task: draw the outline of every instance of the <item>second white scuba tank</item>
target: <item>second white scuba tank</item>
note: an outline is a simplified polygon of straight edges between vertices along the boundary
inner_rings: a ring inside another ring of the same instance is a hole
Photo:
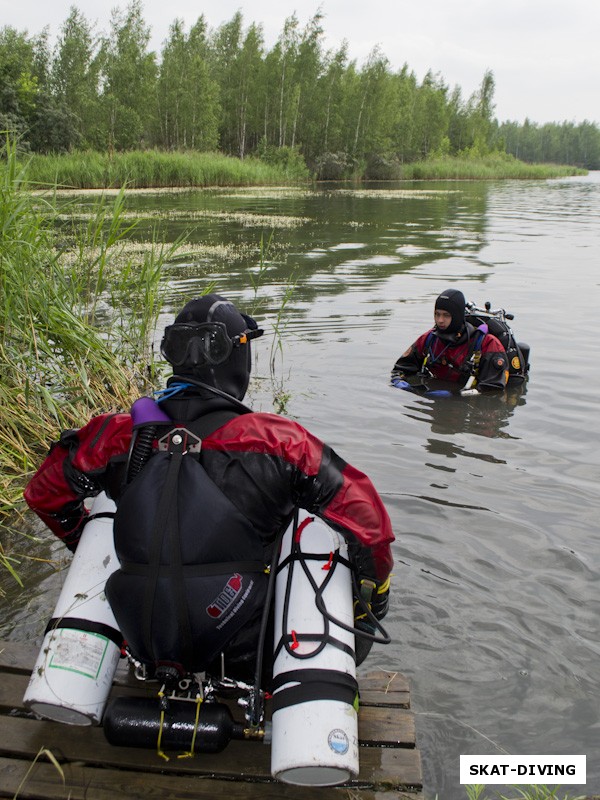
[[[354,651],[352,582],[346,542],[320,519],[300,510],[296,524],[292,523],[283,537],[275,589],[275,617],[271,770],[274,777],[285,783],[309,786],[337,785],[357,776],[359,769],[358,746],[358,699]]]
[[[48,624],[41,649],[24,696],[24,705],[40,717],[74,725],[91,725],[100,723],[119,659],[122,639],[104,591],[106,580],[120,566],[113,545],[113,523],[115,504],[102,492],[94,501],[89,520],[85,526],[69,569],[52,618]]]

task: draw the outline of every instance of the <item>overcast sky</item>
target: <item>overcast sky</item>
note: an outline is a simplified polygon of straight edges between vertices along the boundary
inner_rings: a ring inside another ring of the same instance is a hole
[[[286,18],[295,12],[302,28],[320,7],[324,15],[324,44],[335,49],[344,39],[348,41],[350,57],[362,65],[374,46],[379,45],[395,70],[407,63],[420,81],[429,69],[440,73],[449,87],[460,86],[466,100],[479,85],[486,69],[492,69],[496,80],[496,116],[500,121],[529,119],[535,123],[590,120],[600,123],[600,0],[359,0],[263,0],[254,3],[245,0],[143,0],[144,19],[152,30],[151,48],[158,53],[174,18],[182,18],[188,28],[202,13],[211,29],[229,20],[240,9],[246,26],[253,22],[262,24],[267,47],[271,47],[279,36]],[[74,4],[100,33],[108,31],[112,8],[126,8],[127,0],[0,0],[0,26],[9,25],[33,35],[47,26],[54,40]]]

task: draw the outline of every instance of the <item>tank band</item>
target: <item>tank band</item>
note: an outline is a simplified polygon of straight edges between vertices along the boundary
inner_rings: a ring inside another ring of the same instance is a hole
[[[100,512],[93,514],[91,514],[85,518],[85,523],[86,525],[90,522],[97,519],[114,519],[116,515],[116,512]]]
[[[343,702],[354,707],[358,697],[358,683],[352,675],[333,670],[313,669],[305,670],[294,670],[280,674],[273,679],[273,713],[284,708],[303,703],[318,700],[331,700]],[[288,683],[296,683],[283,689],[279,688]]]
[[[122,634],[116,629],[111,626],[101,623],[80,618],[68,617],[51,618],[45,630],[45,635],[49,632],[56,629],[70,629],[78,631],[96,634],[108,639],[114,643],[119,649],[122,647],[124,639]]]

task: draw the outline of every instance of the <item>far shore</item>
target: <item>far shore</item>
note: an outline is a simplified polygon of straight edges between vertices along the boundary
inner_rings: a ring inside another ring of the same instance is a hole
[[[485,156],[441,157],[410,163],[400,163],[390,159],[374,175],[365,167],[350,174],[330,175],[328,181],[319,181],[319,174],[312,174],[301,158],[288,165],[266,163],[257,158],[238,159],[215,152],[168,152],[148,150],[117,153],[103,153],[87,151],[55,155],[20,156],[19,160],[26,168],[29,187],[45,190],[85,190],[91,193],[116,192],[121,188],[149,192],[163,191],[183,192],[195,189],[244,188],[265,186],[304,187],[342,181],[361,186],[366,182],[417,181],[541,180],[587,174],[586,170],[567,165],[528,164],[498,151]]]

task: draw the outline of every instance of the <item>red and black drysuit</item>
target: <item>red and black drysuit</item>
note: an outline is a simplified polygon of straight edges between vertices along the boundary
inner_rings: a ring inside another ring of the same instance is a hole
[[[436,327],[424,333],[397,359],[392,371],[392,378],[406,378],[417,375],[455,382],[463,386],[472,374],[476,374],[476,388],[485,391],[505,388],[508,380],[508,361],[504,348],[498,339],[491,334],[482,332],[466,322],[460,333],[447,337],[437,336]]]
[[[204,437],[198,459],[206,474],[235,508],[236,513],[258,541],[265,565],[271,562],[270,548],[281,529],[289,523],[294,508],[301,507],[321,517],[331,526],[343,534],[349,545],[349,557],[360,577],[371,579],[380,586],[387,581],[392,565],[390,545],[394,538],[389,518],[381,500],[368,477],[344,461],[329,447],[298,424],[286,418],[266,413],[249,413],[235,416]],[[132,420],[129,413],[97,416],[80,430],[64,432],[26,488],[25,499],[47,526],[72,549],[76,548],[86,516],[83,500],[103,490],[116,501],[115,542],[120,561],[118,522],[120,503],[144,475],[144,471],[123,490],[123,479],[132,437]],[[251,619],[246,620],[224,648],[227,663],[242,666],[238,673],[248,677],[254,658],[262,608],[257,608]],[[214,412],[214,404],[185,394],[160,404],[174,421],[191,429],[201,419],[207,406]],[[186,516],[202,525],[203,507]],[[227,544],[227,528],[218,532],[222,544]],[[123,549],[127,550],[126,531],[120,534]],[[231,562],[240,556],[237,552],[231,552]],[[194,531],[181,534],[194,539]]]

